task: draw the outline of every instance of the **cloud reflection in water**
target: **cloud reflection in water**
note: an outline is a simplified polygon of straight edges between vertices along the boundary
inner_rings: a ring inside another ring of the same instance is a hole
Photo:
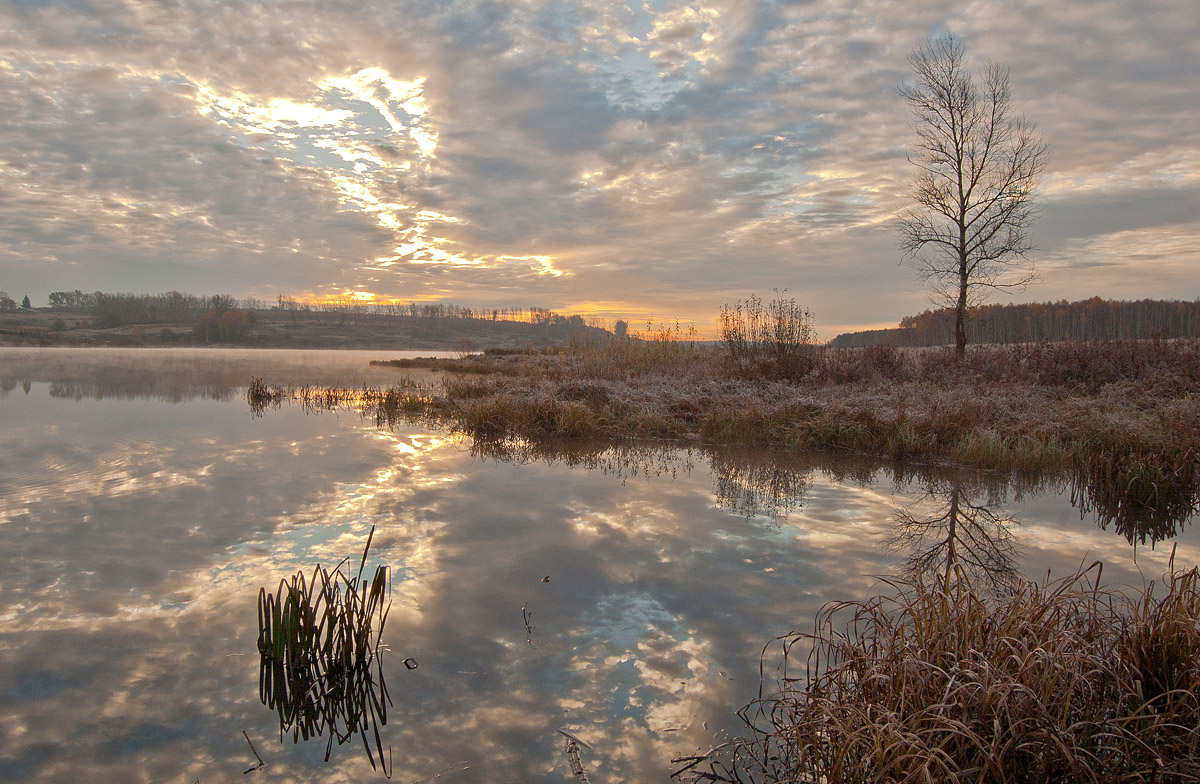
[[[363,754],[346,748],[323,766],[324,745],[279,745],[276,717],[258,702],[255,601],[258,589],[317,562],[332,566],[359,551],[372,524],[378,527],[367,569],[384,562],[393,569],[384,665],[394,703],[382,743],[391,746],[397,781],[561,781],[571,777],[560,727],[588,742],[581,759],[593,781],[666,781],[672,755],[706,750],[741,727],[733,712],[758,693],[758,655],[767,639],[807,625],[824,601],[868,596],[896,559],[882,551],[897,507],[918,507],[924,486],[848,459],[799,458],[763,467],[741,453],[657,450],[633,460],[626,452],[508,456],[412,426],[384,432],[350,414],[310,416],[288,406],[254,420],[240,400],[53,399],[45,382],[35,382],[29,393],[4,396],[0,450],[20,457],[0,468],[0,780],[50,781],[92,778],[206,781],[236,778],[255,761],[240,733],[250,735],[272,781],[361,781],[375,778]],[[1027,574],[1072,568],[1090,553],[1104,555],[1119,578],[1158,572],[1164,549],[1139,552],[1137,565],[1121,534],[1098,530],[1055,492],[1036,491],[1001,502],[1018,518]],[[1196,562],[1195,536],[1184,530],[1176,558]],[[525,629],[522,607],[533,613],[533,634]]]

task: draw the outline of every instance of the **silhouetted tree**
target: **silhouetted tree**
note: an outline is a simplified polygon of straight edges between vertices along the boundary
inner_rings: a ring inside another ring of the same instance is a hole
[[[27,310],[32,308],[32,304],[28,295],[24,295],[21,305],[22,308]]]
[[[905,255],[913,260],[936,300],[954,309],[956,353],[965,354],[967,312],[989,290],[1024,286],[1033,280],[1033,269],[1017,264],[1032,247],[1027,231],[1037,212],[1033,199],[1037,181],[1045,166],[1047,146],[1033,125],[1023,117],[1013,117],[1007,68],[988,63],[978,83],[966,66],[966,47],[952,35],[926,41],[908,57],[917,78],[915,83],[902,86],[899,91],[911,108],[917,143],[908,160],[918,169],[912,195],[916,205],[900,214],[899,225]]]

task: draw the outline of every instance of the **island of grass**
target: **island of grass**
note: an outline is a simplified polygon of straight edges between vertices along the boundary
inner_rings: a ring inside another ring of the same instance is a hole
[[[443,382],[437,387],[398,387],[376,401],[381,416],[415,415],[476,437],[539,440],[558,438],[652,439],[686,443],[739,444],[789,450],[853,450],[901,461],[959,465],[997,471],[1034,473],[1083,472],[1091,482],[1121,487],[1127,503],[1195,508],[1200,448],[1200,339],[1073,342],[972,347],[961,360],[949,348],[905,349],[881,346],[848,350],[813,346],[790,368],[768,357],[757,363],[732,363],[726,351],[679,340],[612,341],[557,353],[508,353],[406,363],[443,372]]]

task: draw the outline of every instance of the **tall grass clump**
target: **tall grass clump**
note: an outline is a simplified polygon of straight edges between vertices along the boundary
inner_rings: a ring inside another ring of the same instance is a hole
[[[288,397],[288,392],[282,388],[264,383],[263,378],[255,377],[251,381],[247,388],[246,398],[253,414],[260,417],[268,407],[278,407],[281,401]]]
[[[778,690],[746,706],[740,713],[753,735],[698,760],[677,774],[691,781],[831,783],[842,782],[1008,782],[1024,784],[1095,782],[1194,782],[1200,779],[1200,578],[1195,570],[1169,573],[1159,584],[1132,594],[1101,586],[1099,564],[1061,581],[1041,583],[1024,582],[1002,596],[974,590],[969,580],[895,583],[887,596],[829,605],[818,614],[814,632],[781,637],[782,676]],[[798,657],[806,664],[802,672],[793,674]]]
[[[302,570],[289,579],[281,581],[274,595],[260,588],[259,605],[260,697],[264,705],[278,712],[281,743],[284,734],[291,732],[294,741],[328,735],[325,758],[328,762],[335,739],[340,746],[359,735],[373,770],[379,764],[388,772],[379,728],[387,723],[387,707],[391,705],[378,647],[391,603],[385,603],[389,575],[388,566],[378,566],[371,580],[363,580],[363,570],[374,531],[373,526],[356,576],[350,577],[345,559],[331,571],[316,565],[307,581]]]
[[[682,375],[689,376],[702,369],[705,358],[694,325],[684,325],[679,322],[657,322],[649,320],[644,330],[627,333],[613,339],[600,341],[588,338],[573,338],[567,349],[567,365],[561,369],[565,376],[616,380],[623,380],[641,376]]]
[[[727,364],[736,376],[762,376],[795,380],[802,378],[815,368],[818,356],[811,313],[797,304],[794,298],[785,299],[781,295],[766,303],[752,294],[746,301],[722,306],[719,316],[719,330]]]

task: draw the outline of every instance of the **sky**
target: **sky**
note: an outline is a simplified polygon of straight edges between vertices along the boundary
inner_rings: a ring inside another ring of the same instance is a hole
[[[928,37],[951,33],[962,39],[976,67],[993,60],[1010,68],[1014,109],[1036,123],[1051,148],[1032,234],[1039,284],[994,300],[1200,298],[1200,8],[1196,0],[818,0],[787,2],[632,0],[626,2],[439,0],[0,0],[0,289],[43,306],[51,290],[226,293],[237,297],[439,301],[474,307],[534,306],[634,324],[681,319],[707,332],[723,304],[778,291],[811,311],[820,336],[887,325],[930,307],[929,294],[900,250],[894,222],[912,183],[910,115],[896,88],[910,78],[907,55]]]

